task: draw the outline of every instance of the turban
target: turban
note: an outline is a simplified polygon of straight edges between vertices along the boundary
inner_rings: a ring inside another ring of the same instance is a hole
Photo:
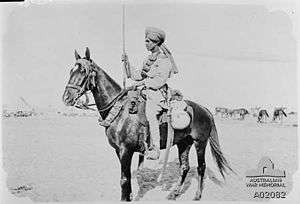
[[[160,44],[162,44],[165,40],[165,38],[166,36],[164,31],[160,29],[153,27],[147,27],[145,31],[145,37],[150,39],[151,41],[158,42]]]
[[[171,70],[173,74],[177,74],[178,72],[178,70],[173,57],[170,51],[166,46],[164,43],[165,41],[166,35],[164,31],[158,28],[152,27],[147,27],[145,31],[145,37],[150,39],[152,41],[157,42],[164,54],[168,57],[172,64],[172,70]]]

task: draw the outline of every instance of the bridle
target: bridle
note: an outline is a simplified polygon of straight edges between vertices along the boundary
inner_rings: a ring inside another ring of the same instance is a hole
[[[66,88],[71,88],[77,90],[78,92],[76,93],[77,95],[74,100],[75,100],[75,105],[73,105],[77,108],[87,110],[87,109],[95,111],[95,109],[93,108],[88,107],[90,106],[94,106],[97,104],[88,104],[89,100],[87,93],[89,90],[87,87],[87,86],[89,83],[90,78],[92,77],[94,71],[96,71],[92,68],[84,68],[89,71],[88,72],[88,73],[84,80],[85,80],[82,86],[72,84],[68,83],[66,86]],[[78,101],[78,99],[83,95],[85,95],[86,99],[86,102],[84,103],[79,104]]]
[[[77,95],[74,100],[76,101],[74,106],[77,108],[87,110],[87,109],[90,110],[97,111],[89,106],[96,106],[96,104],[88,104],[89,100],[89,98],[87,94],[87,91],[90,91],[87,87],[90,82],[91,78],[96,76],[92,73],[97,71],[93,67],[91,68],[84,68],[89,71],[88,72],[88,73],[84,80],[85,80],[82,86],[71,84],[69,82],[66,86],[66,88],[71,88],[77,90]],[[113,106],[117,100],[118,100],[125,94],[127,90],[125,89],[119,94],[115,97],[105,106],[100,109],[98,109],[99,112],[103,112],[107,110]],[[78,104],[78,99],[83,95],[87,96],[86,97],[86,102],[84,103]],[[92,63],[91,66],[93,66],[93,61]]]
[[[66,88],[71,88],[76,90],[80,92],[77,93],[78,96],[74,99],[76,100],[80,97],[86,92],[87,92],[86,87],[86,86],[88,82],[88,80],[86,79],[82,87],[77,85],[72,84],[68,84],[67,83]]]

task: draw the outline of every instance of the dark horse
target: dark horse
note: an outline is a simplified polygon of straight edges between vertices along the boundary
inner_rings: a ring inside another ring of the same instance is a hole
[[[121,177],[120,181],[121,189],[121,201],[131,201],[131,195],[132,191],[131,182],[131,163],[134,152],[140,152],[143,148],[145,135],[148,135],[148,126],[141,122],[146,114],[129,114],[128,95],[128,89],[122,90],[120,86],[105,72],[91,60],[88,47],[85,53],[85,57],[81,58],[79,54],[75,51],[76,62],[70,73],[70,78],[63,94],[63,100],[66,106],[74,106],[79,98],[85,93],[90,90],[92,93],[98,110],[101,117],[105,118],[116,100],[125,105],[110,126],[105,128],[109,143],[115,150],[121,164]],[[222,153],[220,147],[216,128],[212,114],[205,108],[191,101],[186,101],[187,104],[192,107],[194,114],[191,124],[183,130],[175,130],[174,137],[174,141],[173,145],[177,144],[181,170],[181,174],[177,184],[176,190],[179,194],[182,190],[184,181],[190,168],[189,163],[189,152],[193,143],[196,149],[198,162],[197,172],[198,174],[198,186],[194,200],[200,200],[203,188],[203,179],[206,167],[205,158],[205,150],[208,140],[210,144],[212,153],[219,170],[223,177],[227,170],[232,170]],[[143,162],[144,156],[140,155],[139,160],[139,166]],[[145,107],[145,101],[140,104]],[[161,145],[162,149],[167,145]]]
[[[277,120],[277,119],[281,122],[282,122],[283,116],[287,117],[287,115],[284,110],[286,108],[275,108],[274,112],[273,113],[273,120],[272,120],[273,122]]]
[[[260,123],[262,123],[266,121],[266,117],[268,117],[269,119],[269,115],[267,111],[268,110],[263,109],[259,111],[258,118],[257,122]]]

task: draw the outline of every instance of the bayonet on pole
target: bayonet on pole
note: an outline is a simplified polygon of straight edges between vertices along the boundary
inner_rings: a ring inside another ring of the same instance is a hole
[[[122,37],[123,56],[124,56],[127,58],[122,60],[124,60],[123,63],[123,86],[125,89],[126,85],[126,78],[131,78],[131,74],[130,67],[127,57],[125,47],[125,4],[123,0],[122,7]]]
[[[126,53],[125,52],[125,4],[123,1],[122,6],[122,34],[123,50],[123,55],[124,57]],[[123,65],[123,88],[127,87],[126,86],[126,63],[124,60]]]

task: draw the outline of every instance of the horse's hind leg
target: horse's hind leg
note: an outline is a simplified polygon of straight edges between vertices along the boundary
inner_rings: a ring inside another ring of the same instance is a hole
[[[176,146],[178,147],[178,151],[180,166],[180,176],[175,189],[174,190],[169,196],[169,199],[174,199],[179,195],[182,193],[183,187],[184,182],[188,172],[190,170],[189,161],[189,152],[192,145],[193,144],[186,141],[182,142],[184,143],[180,143]]]
[[[130,201],[132,200],[131,195],[132,191],[131,182],[131,164],[133,153],[134,152],[130,151],[126,148],[121,148],[120,152],[119,153],[119,157],[121,165],[121,177],[120,181],[121,189],[121,201]]]
[[[194,196],[194,200],[199,200],[201,199],[203,187],[204,187],[203,184],[204,175],[206,167],[205,158],[205,149],[207,144],[207,140],[205,141],[196,141],[194,142],[196,150],[198,163],[197,171],[198,175],[198,185],[195,197]]]

